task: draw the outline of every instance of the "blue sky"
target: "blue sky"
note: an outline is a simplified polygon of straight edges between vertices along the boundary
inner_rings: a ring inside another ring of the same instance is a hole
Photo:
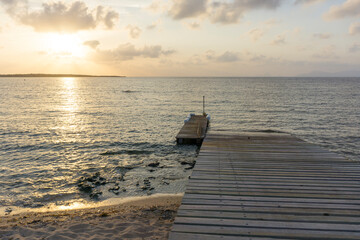
[[[359,75],[360,51],[360,0],[170,0],[118,0],[94,1],[0,0],[0,73],[28,73],[32,72],[53,73],[108,74],[134,76],[298,76],[310,73],[325,72],[329,75],[340,72],[345,75]]]

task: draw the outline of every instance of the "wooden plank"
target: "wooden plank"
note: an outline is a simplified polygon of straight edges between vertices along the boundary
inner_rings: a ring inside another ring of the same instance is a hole
[[[176,137],[177,143],[180,144],[201,144],[202,140],[205,138],[207,130],[208,125],[208,121],[206,117],[207,116],[199,115],[194,115],[190,117],[189,121],[185,122],[183,126],[180,130]]]
[[[298,197],[294,198],[286,197],[270,197],[248,196],[243,196],[239,195],[235,196],[221,195],[217,195],[195,194],[184,194],[186,195],[182,198],[185,200],[186,199],[208,199],[221,200],[225,201],[226,200],[244,202],[250,201],[257,202],[267,201],[268,202],[295,202],[304,203],[308,202],[310,203],[314,202],[321,203],[331,203],[344,204],[344,203],[360,205],[360,200],[353,200],[345,199],[347,200],[335,199],[322,199],[302,198]]]
[[[202,146],[175,221],[170,239],[273,239],[360,239],[360,164],[303,141],[291,135],[280,133],[249,133],[233,134],[229,132],[210,132],[206,137]]]
[[[179,232],[199,234],[203,234],[216,235],[220,240],[222,236],[257,237],[270,238],[274,238],[309,239],[337,240],[351,239],[356,240],[360,239],[360,232],[344,231],[332,231],[331,229],[324,231],[319,230],[301,229],[277,228],[252,228],[245,226],[241,227],[237,226],[225,226],[219,225],[215,226],[211,225],[178,224],[174,224],[172,231],[175,232]],[[170,239],[172,239],[170,234]],[[188,239],[192,239],[191,237]]]
[[[175,240],[183,240],[187,239],[202,240],[216,240],[220,238],[220,239],[225,240],[263,240],[280,239],[278,238],[273,238],[265,237],[267,238],[257,237],[237,236],[228,236],[220,235],[222,236],[216,235],[205,234],[197,233],[193,233],[175,232],[171,232],[169,238]],[[289,240],[291,239],[281,238],[283,240]]]
[[[192,225],[201,223],[201,225],[226,226],[246,227],[255,228],[274,228],[301,229],[317,230],[334,231],[347,231],[356,232],[360,238],[360,231],[359,224],[354,224],[350,223],[346,224],[332,223],[303,222],[281,221],[252,220],[248,219],[236,219],[214,218],[204,217],[200,218],[194,217],[180,217],[180,216],[176,218],[175,223]]]
[[[322,215],[299,214],[285,213],[268,213],[260,212],[262,213],[243,212],[239,214],[239,212],[232,212],[220,211],[222,212],[203,210],[205,211],[197,210],[182,210],[177,212],[177,216],[182,217],[212,218],[229,219],[242,219],[259,220],[278,221],[282,221],[287,220],[285,221],[300,222],[318,222],[327,223],[325,222],[341,223],[360,224],[358,217],[345,216],[332,216],[330,217]]]
[[[272,207],[246,206],[242,206],[206,205],[190,205],[184,204],[180,206],[179,210],[202,210],[222,212],[222,211],[233,212],[238,212],[239,214],[243,214],[247,212],[258,213],[270,213],[277,214],[275,213],[300,214],[306,212],[306,215],[313,215],[336,216],[346,216],[359,217],[360,213],[360,210],[356,209],[357,210],[351,209],[339,209],[317,208],[295,207]]]

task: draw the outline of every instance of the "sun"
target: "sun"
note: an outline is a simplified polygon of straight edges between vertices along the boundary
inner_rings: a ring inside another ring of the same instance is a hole
[[[63,58],[75,57],[80,58],[85,56],[85,49],[79,37],[73,34],[49,34],[46,39],[47,51],[50,54],[55,55],[58,57],[65,57]]]

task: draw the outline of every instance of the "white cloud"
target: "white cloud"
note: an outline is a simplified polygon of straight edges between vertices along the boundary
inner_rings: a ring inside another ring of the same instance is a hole
[[[240,61],[240,55],[238,52],[230,51],[226,51],[222,54],[218,55],[213,50],[209,50],[205,52],[204,56],[200,56],[196,55],[197,56],[196,58],[198,59],[203,59],[208,61],[217,62],[225,62],[223,63],[230,62],[235,62]],[[203,62],[202,60],[200,61]]]
[[[356,22],[352,24],[351,24],[349,28],[349,33],[352,35],[360,34],[360,22]]]
[[[295,3],[296,4],[304,4],[308,5],[316,3],[323,1],[325,0],[296,0]]]
[[[162,0],[154,0],[146,9],[152,12],[158,13],[156,12],[159,12],[162,8],[163,10],[163,5],[161,1]]]
[[[359,17],[360,15],[360,0],[346,0],[343,4],[335,6],[332,6],[330,9],[324,16],[325,19],[339,19],[347,17]]]
[[[89,9],[85,3],[80,1],[76,1],[69,4],[60,1],[58,2],[43,3],[41,9],[34,11],[30,11],[28,3],[26,0],[0,0],[9,15],[21,23],[25,25],[33,27],[34,30],[38,32],[65,32],[70,33],[85,30],[93,29],[102,24],[109,29],[113,28],[117,19],[119,18],[119,14],[111,9],[106,9],[101,5],[94,9]]]
[[[261,30],[257,28],[251,30],[246,34],[249,35],[251,37],[254,42],[255,42],[261,38],[264,34],[263,30]]]
[[[191,29],[199,29],[200,28],[200,24],[197,22],[191,22],[186,24],[188,25],[187,26]]]
[[[240,60],[239,53],[235,52],[227,51],[215,59],[219,62],[235,62]]]
[[[232,24],[238,22],[245,12],[258,9],[276,9],[285,0],[240,0],[224,1],[200,0],[172,0],[172,4],[167,14],[176,20],[198,17],[202,15],[210,19],[210,21],[214,23],[227,24]]]
[[[146,29],[151,30],[153,30],[160,27],[162,23],[161,19],[159,19],[155,21],[151,24],[146,27]]]
[[[213,2],[209,11],[209,16],[210,20],[214,23],[229,24],[237,23],[244,13],[248,11],[259,9],[275,9],[280,6],[283,0],[235,0],[232,2]]]
[[[331,35],[326,33],[317,33],[312,35],[314,36],[312,37],[319,39],[327,39],[331,38]]]
[[[264,22],[262,22],[266,25],[276,25],[281,23],[281,21],[277,19],[272,18],[270,19],[269,19]]]
[[[134,25],[128,25],[126,28],[129,32],[130,37],[134,39],[139,38],[139,35],[140,37],[142,31],[138,26]]]
[[[279,46],[280,45],[284,45],[286,43],[285,36],[286,35],[278,35],[271,43],[271,45],[275,45]]]
[[[91,40],[83,42],[83,45],[88,46],[94,49],[98,48],[97,47],[100,43],[99,41],[95,40]]]
[[[181,19],[195,17],[205,13],[206,11],[207,0],[172,0],[172,5],[168,13],[173,19]]]
[[[322,48],[319,52],[314,54],[313,57],[318,58],[324,59],[328,60],[337,58],[337,56],[335,52],[336,48],[334,45],[330,45]]]
[[[355,53],[359,51],[360,51],[360,43],[355,43],[349,48],[349,52],[351,53]]]
[[[93,57],[96,61],[105,62],[119,62],[131,60],[137,57],[150,58],[158,58],[161,56],[165,56],[173,54],[176,51],[172,50],[163,50],[162,46],[159,45],[145,46],[142,48],[136,48],[133,44],[127,43],[118,46],[117,48],[108,50],[98,50],[94,53]]]

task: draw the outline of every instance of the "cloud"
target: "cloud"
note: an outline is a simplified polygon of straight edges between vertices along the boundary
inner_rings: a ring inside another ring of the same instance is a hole
[[[251,37],[254,42],[255,42],[260,39],[263,35],[264,34],[263,30],[261,30],[257,28],[251,30],[246,34],[249,35]]]
[[[245,51],[243,55],[244,55],[244,56],[247,61],[256,62],[269,62],[269,61],[273,62],[277,61],[276,59],[267,57],[265,55],[259,54],[261,55],[247,51]]]
[[[271,43],[271,45],[275,45],[279,46],[280,45],[284,45],[286,43],[285,36],[286,35],[278,35]]]
[[[217,61],[220,62],[235,62],[240,60],[239,54],[235,52],[226,51],[226,52],[216,58]]]
[[[172,5],[168,13],[173,19],[181,19],[195,17],[205,13],[206,11],[207,0],[172,0]]]
[[[197,22],[190,22],[192,23],[188,23],[187,26],[191,29],[199,29],[200,28],[200,24]]]
[[[317,33],[312,35],[314,36],[312,37],[319,39],[327,39],[331,38],[331,35],[326,33]]]
[[[128,25],[126,28],[129,32],[130,37],[134,39],[139,38],[139,35],[140,37],[142,31],[138,26],[134,25]]]
[[[6,11],[9,15],[22,14],[26,13],[28,10],[28,4],[27,0],[0,0]]]
[[[337,54],[336,56],[335,51],[336,49],[334,45],[329,45],[324,47],[317,53],[312,56],[316,58],[327,59],[327,60],[337,58]]]
[[[62,32],[71,33],[83,30],[95,29],[98,25],[103,24],[107,29],[111,29],[115,26],[115,21],[119,18],[119,14],[112,10],[106,9],[102,6],[98,6],[97,8],[90,10],[84,2],[76,1],[69,4],[60,1],[58,2],[43,3],[41,9],[30,12],[27,0],[0,0],[9,15],[21,23],[25,25],[33,27],[34,30],[38,32]]]
[[[296,0],[295,3],[297,5],[304,4],[308,5],[323,1],[325,0]]]
[[[155,12],[156,13],[160,11],[163,7],[161,0],[154,0],[146,9],[152,12]]]
[[[355,53],[359,51],[360,51],[360,43],[355,43],[349,48],[349,52],[351,53]]]
[[[280,6],[283,0],[235,0],[232,2],[212,2],[209,15],[210,20],[214,23],[229,24],[237,23],[244,13],[251,10],[262,9],[275,9]]]
[[[281,21],[277,19],[272,18],[270,19],[269,19],[264,22],[262,22],[266,25],[274,25],[282,23],[281,22]]]
[[[209,61],[222,62],[226,63],[227,62],[235,62],[240,61],[240,54],[236,52],[228,51],[227,51],[220,55],[216,55],[215,51],[209,50],[205,53],[205,59]]]
[[[360,15],[360,0],[346,0],[342,5],[332,6],[328,12],[324,14],[324,18],[330,20],[335,19],[339,19],[347,17],[359,17]]]
[[[149,46],[145,46],[142,48],[136,48],[133,44],[128,43],[117,46],[117,48],[108,50],[97,50],[94,56],[95,60],[105,62],[121,62],[131,60],[137,57],[152,58],[158,58],[161,56],[167,56],[176,52],[173,50],[163,50],[162,46],[158,45]]]
[[[161,25],[162,21],[159,19],[155,21],[151,24],[146,27],[148,30],[152,30],[157,28],[157,27]]]
[[[360,22],[356,22],[356,23],[351,24],[349,28],[349,34],[354,35],[355,35],[360,33]]]
[[[177,20],[188,18],[193,18],[198,17],[203,15],[210,19],[211,23],[229,24],[233,24],[238,22],[245,12],[258,9],[276,9],[285,0],[239,0],[225,1],[197,0],[172,0],[172,5],[168,11],[168,15]]]
[[[97,47],[100,43],[99,41],[95,40],[89,40],[91,41],[87,41],[83,42],[83,45],[91,47],[92,49],[96,49]]]

